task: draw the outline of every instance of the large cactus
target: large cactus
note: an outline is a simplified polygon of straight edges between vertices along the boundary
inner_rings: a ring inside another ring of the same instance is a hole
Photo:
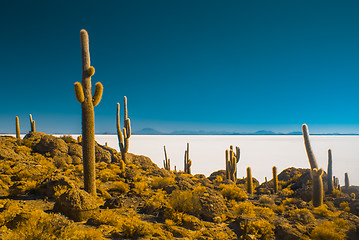
[[[19,119],[17,115],[16,117],[16,138],[18,139],[22,138],[20,136],[20,130]]]
[[[305,124],[303,124],[302,127],[303,134],[305,146],[307,154],[311,168],[311,172],[314,168],[318,169],[318,165],[316,161],[315,156],[312,149],[310,142],[309,135],[308,126]]]
[[[312,172],[312,195],[313,205],[314,207],[318,207],[322,205],[323,203],[323,195],[324,197],[323,189],[323,185],[322,176],[324,172],[322,169],[317,170],[319,169],[314,168]]]
[[[347,171],[345,174],[345,188],[348,189],[350,185],[349,183],[349,179]]]
[[[190,174],[191,174],[191,168],[192,162],[189,158],[189,143],[187,143],[187,150],[185,150],[184,159],[184,169],[185,173]]]
[[[274,165],[272,169],[273,176],[273,180],[274,192],[277,193],[278,191],[278,180],[277,169]]]
[[[327,177],[328,193],[332,193],[333,191],[333,183],[332,178],[333,180],[332,167],[332,150],[330,149],[328,149],[328,162]]]
[[[247,167],[247,190],[249,194],[253,194],[253,181],[252,177],[251,168],[249,167]]]
[[[90,62],[89,43],[88,34],[86,30],[81,30],[80,35],[81,42],[82,64],[82,83],[76,82],[74,85],[75,89],[75,93],[77,100],[81,103],[82,111],[82,139],[83,159],[84,181],[84,189],[92,195],[96,195],[95,172],[95,131],[94,110],[94,106],[97,106],[101,100],[103,91],[103,87],[100,82],[96,83],[95,88],[95,92],[92,97],[91,82],[91,76],[93,76],[95,72],[94,67],[90,66]]]
[[[169,171],[170,171],[170,159],[168,158],[167,157],[166,147],[164,145],[164,150],[165,160],[163,160],[164,166],[165,169]]]
[[[234,153],[233,148],[233,147],[231,144],[229,152],[228,150],[225,151],[226,169],[226,178],[233,181],[235,183],[236,183],[237,177],[237,163],[239,162],[240,156],[240,148],[238,147],[236,147],[236,153]]]
[[[35,119],[34,121],[31,114],[29,114],[30,124],[31,128],[31,132],[35,132],[36,128],[35,130]]]
[[[128,97],[124,96],[124,125],[123,130],[122,128],[123,133],[121,132],[120,119],[120,105],[121,104],[117,103],[117,132],[120,149],[123,161],[126,161],[126,156],[129,149],[129,139],[131,136],[131,128],[130,119],[128,118],[127,105],[127,98]]]

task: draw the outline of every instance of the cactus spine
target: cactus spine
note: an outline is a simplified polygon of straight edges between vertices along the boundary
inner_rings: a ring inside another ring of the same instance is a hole
[[[231,144],[229,152],[228,150],[225,151],[226,167],[226,178],[233,181],[235,183],[236,183],[237,177],[237,163],[239,162],[240,156],[240,148],[238,147],[236,147],[236,153],[234,153],[233,148],[233,146]]]
[[[322,176],[324,172],[322,169],[317,170],[319,169],[314,168],[312,172],[312,184],[313,182],[312,189],[312,195],[313,205],[314,207],[318,207],[322,205],[323,203],[323,185]]]
[[[167,158],[167,155],[166,148],[164,145],[164,150],[165,160],[163,160],[164,166],[165,169],[169,171],[170,171],[170,159]]]
[[[31,114],[29,114],[30,124],[31,128],[31,132],[35,132],[35,119],[34,121]]]
[[[249,194],[253,194],[253,181],[251,172],[251,168],[249,167],[247,167],[247,190]]]
[[[81,103],[82,111],[82,140],[83,158],[84,180],[84,189],[92,195],[96,195],[95,172],[95,131],[94,108],[101,100],[103,91],[103,87],[100,82],[96,83],[94,95],[92,97],[91,82],[91,76],[93,76],[95,72],[94,67],[90,66],[89,42],[87,30],[81,30],[80,33],[82,61],[82,83],[76,82],[74,85],[76,98]]]
[[[16,138],[18,139],[22,138],[20,136],[20,130],[19,119],[17,115],[16,117]]]
[[[273,175],[273,179],[274,191],[276,194],[278,191],[278,183],[277,168],[274,166],[273,165],[272,171]]]
[[[184,159],[184,169],[185,173],[190,174],[191,174],[191,168],[192,162],[189,158],[189,143],[187,143],[187,150],[185,150]]]
[[[350,185],[349,183],[349,179],[347,171],[345,174],[345,188],[348,189]]]
[[[126,161],[126,156],[129,149],[129,139],[131,136],[131,130],[130,119],[128,118],[127,107],[127,98],[128,97],[124,96],[124,125],[123,130],[122,128],[123,133],[121,132],[120,119],[120,105],[121,104],[117,103],[117,132],[120,149],[123,161]]]
[[[331,193],[333,192],[333,183],[332,178],[333,180],[332,167],[332,153],[331,149],[328,149],[328,161],[327,178],[328,192]]]
[[[310,141],[309,136],[308,126],[305,124],[303,124],[302,127],[303,134],[305,146],[307,154],[311,168],[311,172],[314,168],[318,169],[318,165],[315,158],[311,145]]]

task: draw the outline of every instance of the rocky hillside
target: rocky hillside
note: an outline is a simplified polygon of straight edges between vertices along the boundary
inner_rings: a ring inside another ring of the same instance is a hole
[[[129,154],[125,164],[121,159],[121,155],[114,149],[96,144],[96,154],[97,198],[93,198],[83,190],[83,181],[82,150],[81,143],[69,136],[59,138],[39,132],[31,132],[22,139],[4,136],[0,137],[0,239],[199,239],[359,239],[359,201],[354,197],[359,195],[359,189],[355,186],[325,194],[324,204],[315,208],[311,201],[311,179],[309,169],[288,168],[278,175],[279,192],[274,194],[272,180],[260,185],[254,178],[255,193],[247,194],[246,179],[238,179],[235,185],[231,180],[225,180],[225,170],[219,170],[207,178],[202,174],[191,175],[180,172],[168,171],[155,165],[148,157]]]

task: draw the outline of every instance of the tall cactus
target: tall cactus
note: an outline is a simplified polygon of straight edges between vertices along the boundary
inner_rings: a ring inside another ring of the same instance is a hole
[[[185,150],[184,159],[184,169],[185,173],[190,174],[191,174],[191,168],[192,162],[189,157],[189,143],[187,143],[187,150]]]
[[[31,128],[31,132],[35,132],[36,128],[35,130],[35,119],[34,121],[31,114],[29,114],[30,124]]]
[[[314,207],[318,207],[322,205],[323,203],[323,195],[324,197],[323,189],[323,185],[322,176],[324,172],[322,169],[317,170],[319,169],[314,168],[312,172],[312,195],[313,205]]]
[[[238,147],[236,147],[236,153],[234,153],[233,148],[233,147],[231,144],[229,152],[228,150],[225,151],[226,169],[226,178],[233,181],[235,183],[236,183],[237,177],[237,163],[239,162],[240,156],[240,148]]]
[[[345,174],[345,188],[348,189],[350,185],[349,183],[349,179],[347,171]]]
[[[129,139],[131,136],[131,128],[130,119],[128,118],[127,105],[127,98],[128,97],[124,96],[124,125],[123,130],[122,128],[123,133],[121,132],[120,119],[120,105],[121,104],[117,103],[117,132],[120,149],[123,161],[126,161],[126,156],[129,149]]]
[[[328,149],[328,161],[327,178],[328,192],[331,193],[333,192],[333,183],[332,178],[333,180],[332,163],[332,150],[330,149]]]
[[[164,166],[165,169],[169,171],[170,171],[170,159],[168,158],[167,157],[166,147],[164,145],[164,150],[165,160],[163,160]]]
[[[19,118],[20,117],[16,116],[16,138],[18,139],[22,138],[20,136],[20,131]]]
[[[273,182],[274,192],[277,193],[278,191],[278,182],[277,169],[274,165],[272,169],[273,177]]]
[[[249,167],[247,167],[247,190],[249,194],[253,194],[253,181],[252,177],[251,168]]]
[[[95,130],[94,107],[98,105],[101,100],[103,91],[103,87],[100,82],[96,83],[94,95],[92,97],[91,82],[91,76],[93,76],[95,72],[94,67],[90,66],[89,40],[87,31],[83,29],[80,31],[82,62],[82,83],[77,82],[74,84],[76,97],[82,108],[82,140],[83,158],[84,180],[84,189],[92,195],[96,195],[95,172]]]
[[[318,165],[316,161],[316,159],[313,152],[310,141],[309,136],[308,126],[305,124],[303,124],[302,127],[303,134],[305,146],[307,154],[311,168],[311,172],[314,168],[318,169]]]

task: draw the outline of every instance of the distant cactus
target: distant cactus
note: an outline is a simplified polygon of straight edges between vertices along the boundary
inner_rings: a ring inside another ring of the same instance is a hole
[[[349,183],[349,179],[347,171],[345,174],[345,188],[348,189],[350,185]]]
[[[328,161],[327,178],[328,192],[331,193],[333,192],[333,183],[332,178],[333,180],[332,169],[332,153],[331,149],[328,149]]]
[[[311,168],[311,172],[314,168],[318,169],[318,165],[315,158],[310,142],[309,135],[308,126],[305,124],[303,124],[302,127],[303,134],[305,146],[307,154]]]
[[[238,147],[236,147],[236,153],[234,153],[233,148],[233,147],[231,144],[229,152],[228,150],[225,151],[226,169],[226,178],[233,181],[235,183],[236,183],[237,177],[237,163],[239,162],[240,156],[240,148]]]
[[[356,198],[356,194],[355,193],[351,193],[350,196],[353,197],[351,198],[355,200]]]
[[[122,157],[123,160],[126,161],[126,156],[129,149],[129,139],[131,136],[131,128],[130,119],[128,118],[127,107],[127,98],[128,97],[124,96],[124,125],[123,130],[122,128],[123,133],[121,132],[120,119],[120,105],[121,104],[117,103],[117,132],[120,149]]]
[[[80,144],[82,141],[82,135],[80,135],[77,137],[77,140]]]
[[[94,67],[90,66],[90,62],[89,43],[88,34],[85,30],[81,30],[80,35],[81,42],[82,62],[82,83],[77,82],[74,84],[75,90],[75,95],[77,99],[81,104],[82,110],[82,133],[83,139],[82,143],[83,155],[84,184],[84,189],[92,195],[96,195],[95,172],[95,130],[94,107],[98,105],[102,97],[103,90],[103,86],[100,82],[96,83],[95,88],[95,92],[92,97],[91,84],[91,76],[94,75],[95,71]]]
[[[34,121],[31,114],[29,114],[30,123],[31,129],[30,133],[31,132],[35,132],[36,128],[35,130],[35,119]]]
[[[19,119],[17,115],[16,117],[16,138],[18,139],[22,138],[20,136],[20,130]]]
[[[167,158],[167,155],[166,148],[164,145],[164,150],[165,160],[163,160],[164,166],[165,169],[169,171],[170,171],[170,159]]]
[[[274,165],[272,169],[273,176],[273,180],[274,192],[277,193],[278,191],[278,182],[277,169]]]
[[[319,169],[314,168],[312,172],[312,195],[313,205],[314,207],[318,207],[322,205],[323,203],[323,199],[324,195],[323,190],[323,185],[322,176],[324,172],[322,169],[317,170]]]
[[[191,168],[192,162],[189,158],[189,143],[187,143],[187,150],[185,150],[184,159],[184,169],[185,173],[190,174],[191,174]]]
[[[251,168],[249,167],[247,167],[247,190],[249,194],[253,194],[253,181],[252,177]]]
[[[267,177],[265,177],[265,181],[267,184]]]

